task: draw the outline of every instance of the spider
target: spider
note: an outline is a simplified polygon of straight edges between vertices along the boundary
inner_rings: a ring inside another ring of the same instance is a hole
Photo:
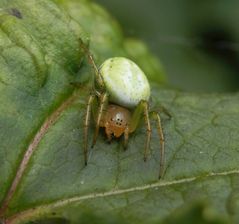
[[[96,124],[92,145],[92,149],[96,143],[100,127],[105,128],[105,132],[108,140],[110,142],[112,138],[118,138],[124,135],[124,141],[123,145],[126,150],[129,137],[129,135],[137,129],[142,116],[143,114],[147,132],[146,141],[144,149],[144,161],[146,161],[150,146],[151,132],[150,118],[156,119],[157,124],[157,128],[160,141],[160,155],[159,178],[163,177],[165,160],[164,151],[164,136],[161,123],[160,115],[155,111],[149,111],[150,85],[143,71],[132,61],[124,57],[115,57],[107,59],[98,69],[92,55],[85,44],[80,39],[80,44],[86,55],[94,71],[94,80],[91,93],[88,100],[87,105],[86,114],[84,122],[84,155],[85,165],[87,165],[88,157],[88,132],[91,116],[92,113]],[[171,115],[165,111],[168,116]]]

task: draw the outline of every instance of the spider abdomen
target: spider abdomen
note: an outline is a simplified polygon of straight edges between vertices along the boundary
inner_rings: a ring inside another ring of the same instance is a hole
[[[112,102],[127,108],[132,108],[136,107],[138,103],[142,100],[148,101],[150,94],[150,86],[146,77],[142,70],[132,61],[126,58],[122,57],[115,57],[106,60],[100,68],[100,73],[102,76],[106,89],[109,94],[110,98],[110,102]]]

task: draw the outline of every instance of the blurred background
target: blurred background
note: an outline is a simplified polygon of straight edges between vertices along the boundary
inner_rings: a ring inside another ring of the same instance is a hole
[[[109,10],[122,26],[125,34],[131,37],[137,37],[146,42],[150,49],[161,61],[167,74],[169,83],[175,87],[186,91],[201,92],[231,92],[239,90],[239,0],[233,0],[166,0],[94,0]]]

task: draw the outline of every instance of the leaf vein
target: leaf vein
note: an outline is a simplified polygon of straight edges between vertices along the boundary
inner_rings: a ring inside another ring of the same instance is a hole
[[[23,177],[23,175],[26,169],[33,154],[36,150],[40,142],[45,135],[49,129],[58,119],[64,110],[68,108],[68,106],[72,104],[78,94],[72,94],[65,100],[64,100],[62,104],[47,117],[39,129],[34,136],[31,142],[27,148],[18,168],[15,176],[8,191],[0,209],[0,217],[3,217],[6,210],[13,196]]]
[[[35,215],[44,213],[44,211],[47,211],[51,209],[59,208],[71,203],[81,202],[87,200],[98,198],[103,198],[107,197],[120,195],[128,193],[143,191],[161,187],[166,187],[179,184],[183,184],[192,182],[203,177],[205,178],[222,176],[226,176],[230,175],[239,174],[239,170],[229,170],[231,171],[217,172],[212,172],[204,176],[198,176],[185,178],[176,180],[168,181],[159,181],[155,183],[139,186],[123,189],[113,190],[105,192],[94,193],[81,196],[75,196],[70,198],[66,198],[61,200],[58,200],[50,204],[40,205],[37,207],[31,208],[24,211],[20,212],[5,220],[5,224],[14,224],[19,222],[17,221],[23,221],[35,216]]]

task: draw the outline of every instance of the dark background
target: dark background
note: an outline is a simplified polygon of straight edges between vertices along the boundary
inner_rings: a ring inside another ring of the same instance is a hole
[[[123,28],[125,35],[133,37],[137,37],[146,42],[149,47],[158,57],[161,61],[166,71],[169,83],[176,87],[187,91],[200,92],[231,92],[239,89],[239,60],[238,56],[239,46],[239,0],[147,0],[94,0],[106,7],[119,22]]]

